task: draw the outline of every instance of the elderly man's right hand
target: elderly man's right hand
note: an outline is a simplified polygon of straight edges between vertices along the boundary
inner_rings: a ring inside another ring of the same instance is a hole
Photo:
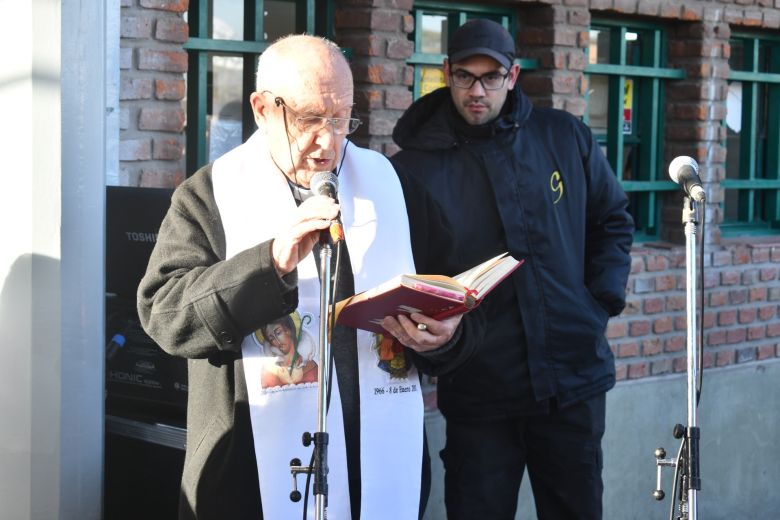
[[[317,195],[305,200],[297,209],[288,225],[274,240],[272,246],[272,253],[275,265],[280,275],[285,275],[293,271],[299,262],[305,258],[311,251],[314,245],[319,239],[322,230],[328,229],[332,220],[336,219],[341,208],[333,199],[321,195]]]

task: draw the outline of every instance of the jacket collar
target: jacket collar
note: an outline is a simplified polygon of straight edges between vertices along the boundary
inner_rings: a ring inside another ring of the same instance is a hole
[[[517,85],[508,95],[500,115],[494,120],[484,125],[468,125],[457,112],[452,102],[449,87],[442,87],[420,98],[411,105],[399,120],[393,132],[393,140],[403,149],[432,150],[449,149],[456,146],[464,138],[468,140],[496,137],[522,126],[528,118],[533,106]]]

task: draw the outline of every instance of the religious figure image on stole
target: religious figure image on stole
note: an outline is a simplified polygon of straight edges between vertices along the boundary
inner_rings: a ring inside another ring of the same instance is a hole
[[[302,318],[297,311],[269,323],[257,330],[254,335],[261,347],[263,354],[261,368],[261,387],[265,389],[290,387],[318,382],[317,345],[312,336],[303,328],[312,321],[312,317],[306,313]]]

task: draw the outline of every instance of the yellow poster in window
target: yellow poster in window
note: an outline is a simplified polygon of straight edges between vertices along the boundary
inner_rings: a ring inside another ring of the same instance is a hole
[[[632,134],[632,113],[633,91],[633,79],[625,79],[624,84],[623,118],[623,134]]]
[[[420,71],[420,96],[425,95],[441,87],[445,86],[443,70],[438,67],[422,67]]]

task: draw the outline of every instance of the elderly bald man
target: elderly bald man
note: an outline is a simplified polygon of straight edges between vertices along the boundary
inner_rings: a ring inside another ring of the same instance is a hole
[[[258,61],[256,90],[249,99],[258,129],[245,143],[195,173],[176,189],[138,293],[138,312],[145,330],[168,353],[190,359],[186,457],[180,497],[180,518],[219,519],[285,519],[301,517],[301,503],[290,502],[290,459],[309,460],[311,447],[301,446],[301,433],[316,429],[317,381],[294,376],[304,363],[328,363],[307,350],[304,357],[296,350],[289,367],[275,356],[273,346],[283,339],[299,350],[317,340],[319,317],[319,239],[340,214],[347,239],[338,243],[331,270],[337,275],[336,301],[400,274],[415,271],[454,274],[448,264],[451,234],[437,206],[415,186],[401,184],[385,156],[357,146],[347,138],[361,124],[353,112],[353,81],[348,62],[335,44],[315,36],[293,35],[273,43]],[[419,314],[386,317],[383,322],[387,333],[381,336],[336,325],[331,339],[335,368],[327,421],[330,437],[327,511],[330,518],[405,519],[423,515],[429,482],[418,369],[435,375],[449,372],[468,360],[484,328],[484,316],[476,312],[439,321]],[[339,201],[312,193],[309,183],[317,172],[331,172],[339,178]],[[269,324],[287,315],[291,338],[276,338]],[[290,377],[264,377],[272,371],[279,376],[287,367]],[[386,348],[394,337],[404,347]]]

